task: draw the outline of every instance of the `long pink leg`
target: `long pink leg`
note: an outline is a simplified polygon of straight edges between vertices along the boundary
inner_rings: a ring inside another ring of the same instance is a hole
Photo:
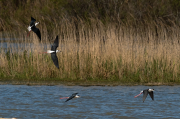
[[[70,97],[61,97],[63,98],[59,98],[62,99],[66,99]]]
[[[28,37],[31,31],[30,30],[27,36]]]
[[[142,94],[142,93],[139,94],[134,97],[135,98]]]
[[[46,52],[38,52],[42,54],[44,53],[48,53]]]

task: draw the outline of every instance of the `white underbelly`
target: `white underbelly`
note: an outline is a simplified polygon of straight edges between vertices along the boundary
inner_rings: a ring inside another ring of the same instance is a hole
[[[52,53],[56,51],[47,50],[47,53]]]

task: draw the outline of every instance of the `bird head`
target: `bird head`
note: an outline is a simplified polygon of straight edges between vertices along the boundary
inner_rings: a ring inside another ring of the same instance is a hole
[[[77,95],[76,94],[75,98],[79,98],[81,96]]]
[[[56,54],[58,52],[62,52],[60,50],[56,50]]]
[[[154,89],[150,89],[148,90],[149,92],[154,91]]]

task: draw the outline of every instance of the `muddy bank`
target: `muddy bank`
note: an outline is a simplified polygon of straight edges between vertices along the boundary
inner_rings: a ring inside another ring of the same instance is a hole
[[[156,83],[158,82],[152,83],[127,83],[117,82],[119,81],[115,82],[109,82],[111,81],[107,82],[101,81],[97,82],[91,81],[93,82],[89,81],[82,81],[84,82],[80,81],[27,81],[11,80],[1,80],[0,83],[0,85],[8,85],[6,84],[15,85],[26,85],[30,86],[39,85],[43,85],[52,86],[57,85],[74,86],[136,86],[140,85],[149,86],[160,86],[164,85],[169,86],[180,85],[180,83]]]

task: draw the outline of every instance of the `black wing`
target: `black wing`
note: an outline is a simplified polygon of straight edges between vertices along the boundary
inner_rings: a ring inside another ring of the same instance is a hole
[[[152,90],[150,93],[149,91],[149,94],[153,101],[154,99],[154,95]]]
[[[41,34],[39,29],[34,26],[31,28],[34,33],[36,33],[36,34],[39,38],[40,42],[41,40]]]
[[[72,95],[76,96],[78,93],[73,93]]]
[[[76,96],[71,96],[64,102],[66,102],[74,98]]]
[[[71,95],[65,102],[66,102],[74,98],[78,93],[75,93]]]
[[[148,90],[144,90],[143,93],[143,102],[144,102],[148,94]]]
[[[30,23],[31,29],[35,34],[36,32],[36,34],[39,38],[40,42],[41,40],[41,34],[39,29],[37,27],[36,29],[35,22],[36,21],[32,16],[31,18],[31,22]]]
[[[59,45],[59,42],[58,35],[57,35],[55,40],[52,46],[51,45],[51,50],[53,51],[57,51],[56,50]]]
[[[35,25],[35,21],[36,21],[32,16],[31,19],[30,26],[31,26]]]
[[[55,52],[51,53],[51,57],[56,67],[59,69],[59,65],[57,55],[56,56],[56,50],[59,44],[59,42],[58,35],[57,35],[55,40],[52,46],[51,45],[51,50],[54,51],[55,51]]]
[[[36,34],[39,38],[40,42],[41,40],[41,33],[39,29],[34,26],[31,28],[34,33],[36,33]]]
[[[57,52],[53,52],[52,54],[51,52],[51,57],[53,61],[55,66],[59,69],[59,65],[58,60],[56,53]]]

